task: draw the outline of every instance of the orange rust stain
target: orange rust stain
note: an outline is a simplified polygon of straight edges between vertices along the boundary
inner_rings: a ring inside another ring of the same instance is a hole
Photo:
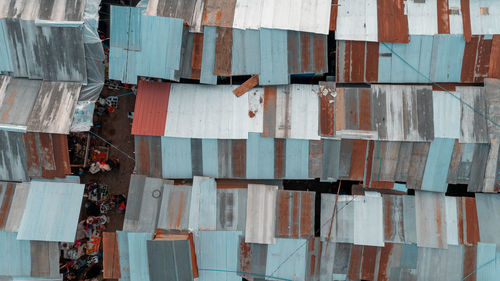
[[[314,230],[313,221],[314,216],[312,213],[312,211],[314,207],[314,194],[310,192],[306,192],[308,193],[302,193],[302,197],[301,204],[302,205],[301,210],[300,233],[300,237],[307,237],[313,234]],[[313,246],[314,248],[314,243]]]
[[[464,244],[464,234],[463,215],[463,205],[462,198],[458,197],[457,200],[457,207],[458,225],[458,232],[459,244]]]
[[[444,244],[443,246],[442,227],[442,222],[441,205],[439,200],[436,200],[435,202],[436,214],[437,233],[436,233],[438,241],[438,246],[439,248],[443,248]]]
[[[463,198],[465,204],[466,226],[466,244],[476,246],[480,239],[480,235],[479,231],[478,222],[477,212],[475,198],[467,197]]]
[[[2,115],[2,119],[1,117],[2,122],[6,122],[9,116],[9,114],[14,104],[14,98],[16,97],[17,93],[16,91],[13,91],[6,101],[9,105],[6,109]]]
[[[179,203],[177,211],[176,228],[179,229],[180,229],[180,223],[182,215],[183,203],[185,199],[186,196],[183,190],[180,195],[179,202],[177,203]]]
[[[311,256],[310,265],[310,274],[312,277],[315,273],[316,261],[316,256],[314,255]]]
[[[379,267],[378,276],[377,280],[381,281],[385,281],[389,280],[390,273],[389,266],[389,262],[394,246],[394,244],[390,243],[385,243],[385,247],[381,248]]]
[[[262,104],[263,104],[263,100],[264,102],[263,97],[260,97],[259,99],[259,103]],[[254,92],[254,96],[256,93],[257,92]]]
[[[240,261],[241,271],[245,272],[250,270],[251,260],[252,251],[251,249],[251,245],[244,242],[244,240],[241,240],[240,243]]]
[[[219,22],[221,20],[222,12],[220,9],[218,12],[217,10],[216,17],[216,21]]]
[[[299,197],[297,193],[289,193],[293,196],[292,213],[292,237],[297,238],[298,238],[299,234]]]
[[[277,236],[286,237],[288,236],[289,232],[289,227],[290,223],[288,219],[289,217],[289,199],[291,195],[290,192],[282,191],[279,193],[278,208],[278,216],[279,214],[278,223],[278,231]]]
[[[465,280],[476,280],[476,274],[475,276],[476,266],[476,258],[477,256],[476,247],[467,247],[466,245],[464,253],[464,257],[463,274],[464,279],[467,275],[469,277]]]
[[[255,112],[251,111],[249,111],[248,114],[250,118],[254,118],[255,116]]]
[[[7,215],[9,211],[12,198],[14,191],[14,186],[12,183],[8,183],[5,191],[4,194],[3,202],[0,209],[0,229],[2,229],[7,219]]]
[[[440,34],[449,34],[450,32],[449,17],[449,9],[448,0],[438,0],[437,3],[437,12],[438,32]]]

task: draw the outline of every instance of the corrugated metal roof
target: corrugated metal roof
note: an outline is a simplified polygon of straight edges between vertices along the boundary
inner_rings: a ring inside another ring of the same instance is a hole
[[[44,277],[51,280],[60,280],[59,267],[59,244],[54,242],[29,241],[25,240],[16,240],[17,233],[0,231],[0,245],[3,250],[4,255],[0,258],[1,262],[0,267],[0,275],[2,276],[31,279],[30,276],[37,277]]]
[[[266,275],[271,276],[275,276],[292,280],[306,280],[306,265],[307,247],[303,245],[307,243],[307,239],[297,239],[277,238],[276,243],[268,245],[266,264]]]
[[[353,218],[354,222],[354,244],[360,245],[379,246],[384,246],[384,230],[382,202],[382,198],[379,193],[377,196],[365,196],[362,198],[354,198],[354,214]],[[365,231],[370,228],[369,232]]]
[[[495,79],[488,78],[484,79],[485,85],[485,90],[484,94],[486,106],[485,112],[488,117],[489,118],[497,123],[500,122],[500,79]],[[488,132],[490,138],[494,138],[500,136],[500,128],[491,122],[487,122]]]
[[[421,189],[423,190],[441,192],[447,192],[448,183],[447,185],[448,169],[445,168],[450,166],[454,144],[456,140],[452,139],[437,138],[431,143],[422,181]]]
[[[0,116],[1,127],[9,130],[11,126],[14,131],[18,130],[25,131],[30,113],[31,113],[41,86],[42,81],[36,80],[20,79],[12,78],[9,76],[0,76]]]
[[[231,231],[235,231],[237,230],[242,232],[245,231],[246,221],[247,199],[247,188],[230,188],[226,189],[217,189],[217,213],[216,218],[217,226],[217,230]]]
[[[500,3],[493,1],[484,1],[478,2],[473,0],[470,4],[470,14],[471,34],[500,34],[500,22],[499,18],[500,16]],[[483,11],[487,8],[487,12]]]
[[[146,281],[150,280],[148,258],[147,240],[152,240],[153,237],[151,233],[132,233],[117,231],[117,237],[119,249],[121,276],[120,281]]]
[[[169,184],[164,187],[162,195],[162,204],[158,221],[158,228],[165,229],[186,230],[190,228],[194,223],[191,216],[197,215],[195,213],[191,214],[191,207],[194,203],[192,199],[192,189],[188,186],[176,186]]]
[[[497,235],[500,231],[500,227],[498,223],[496,223],[500,217],[500,196],[497,194],[484,194],[478,193],[475,195],[476,201],[477,214],[479,226],[480,241],[484,243],[491,243],[495,244],[500,245],[500,237]]]
[[[480,112],[486,112],[486,108],[484,93],[484,88],[480,87],[457,87],[457,91],[460,95],[460,98],[465,102],[461,104],[461,127],[460,142],[471,143],[488,143],[487,120],[469,108],[465,103],[469,104],[471,106],[476,110]]]
[[[26,156],[28,175],[32,178],[48,178],[52,179],[56,177],[62,178],[71,173],[67,135],[55,134],[31,133],[27,133],[23,135],[26,146]]]
[[[198,240],[196,241],[196,245],[198,266],[201,270],[199,272],[199,281],[206,281],[219,280],[226,281],[238,281],[243,280],[237,275],[238,265],[238,254],[240,237],[243,232],[237,231],[200,231]],[[224,269],[220,271],[216,271],[202,270],[205,269],[213,269],[217,270]]]
[[[0,18],[21,18],[27,20],[33,20],[37,19],[55,21],[81,21],[82,19],[85,5],[85,1],[81,0],[72,1],[64,0],[55,0],[33,1],[35,2],[20,0],[9,0],[3,2],[0,5]]]
[[[166,119],[170,93],[170,83],[160,83],[148,82],[142,79],[138,84],[138,91],[135,105],[134,116],[132,127],[132,134],[137,135],[160,136],[164,135],[165,129],[165,121]]]
[[[183,20],[164,17],[147,16],[142,14],[142,9],[128,7],[112,6],[111,15],[111,33],[110,74],[110,78],[133,84],[137,84],[137,76],[146,76],[155,77],[179,81],[179,72],[181,64],[181,51],[183,31]],[[162,33],[162,37],[157,35]]]
[[[446,222],[445,201],[445,197],[443,193],[436,193],[421,191],[415,191],[415,200],[417,228],[417,244],[419,247],[442,248],[447,248],[446,233]]]
[[[22,134],[15,132],[9,132],[0,130],[0,180],[11,181],[25,181],[28,176],[26,166],[26,152]]]
[[[283,138],[312,139],[319,140],[319,101],[317,93],[319,93],[319,87],[315,86],[295,84],[297,85],[279,86],[273,91],[265,87],[264,112],[264,128],[263,137]]]
[[[72,117],[74,112],[81,87],[81,83],[57,82],[43,82],[27,123],[28,127],[28,131],[61,134],[69,134]]]
[[[13,232],[18,232],[19,226],[23,216],[24,212],[29,191],[29,183],[18,183],[16,184],[12,183],[0,182],[0,198],[2,198],[2,213],[0,216],[0,228],[6,231]]]
[[[165,136],[178,137],[209,138],[232,139],[244,139],[248,138],[248,100],[242,97],[238,98],[231,91],[236,87],[227,85],[222,86],[191,85],[189,84],[172,84],[171,86],[168,110],[165,129]],[[225,119],[225,123],[220,121]]]
[[[430,86],[410,86],[388,85],[372,85],[372,103],[373,121],[378,131],[379,138],[383,140],[397,140],[422,141],[433,140],[434,134],[432,107],[432,92]]]
[[[461,106],[460,101],[455,98],[451,95],[443,91],[433,91],[432,94],[433,111],[434,135],[437,138],[449,138],[458,139],[460,135]],[[457,95],[456,91],[452,94]]]
[[[216,184],[213,178],[194,176],[193,181],[191,200],[189,215],[190,215],[189,222],[189,228],[191,231],[206,230],[216,230],[217,197]]]
[[[144,136],[134,135],[135,153],[135,173],[142,175],[147,175],[152,177],[161,178],[162,176],[162,159],[161,140],[162,138],[158,137],[148,136]]]
[[[168,182],[157,178],[151,178],[142,176],[132,175],[130,182],[128,197],[127,206],[123,227],[123,231],[136,232],[153,233],[157,227],[161,205],[161,197],[163,193],[163,185]]]
[[[330,241],[333,242],[354,243],[354,203],[353,205],[354,197],[349,195],[339,195],[334,220],[331,231]],[[335,199],[335,194],[322,194],[321,199],[321,237],[323,240],[327,240],[330,231],[330,227]],[[342,211],[338,210],[342,209]]]
[[[74,242],[82,198],[84,189],[84,185],[68,183],[45,182],[31,181],[26,206],[19,228],[18,239],[29,240]]]
[[[378,41],[377,21],[378,17],[377,8],[377,0],[354,1],[344,0],[338,0],[337,23],[335,33],[335,39],[338,40],[374,41]]]
[[[292,5],[286,1],[278,0],[267,1],[233,0],[223,1],[211,0],[207,0],[203,20],[203,25],[227,27],[231,27],[241,29],[259,29],[264,28],[301,31],[325,34],[328,34],[329,27],[331,0],[317,0],[312,3],[307,1],[301,0],[294,1]],[[290,9],[281,9],[286,6]]]
[[[201,32],[201,25],[205,1],[203,0],[150,0],[147,5],[146,14],[152,16],[158,16],[165,17],[178,18],[182,19],[187,22],[191,32]]]
[[[276,206],[277,186],[270,186],[253,184],[249,184],[248,189],[246,226],[245,231],[245,243],[274,244],[276,240],[275,237],[276,211]]]
[[[193,280],[193,267],[191,263],[190,249],[189,240],[161,241],[152,241],[147,241],[147,250],[149,265],[148,264],[150,280],[176,280],[180,281],[187,280]]]
[[[314,235],[315,200],[315,192],[289,191],[279,190],[277,194],[276,210],[276,237],[293,238],[308,238]]]

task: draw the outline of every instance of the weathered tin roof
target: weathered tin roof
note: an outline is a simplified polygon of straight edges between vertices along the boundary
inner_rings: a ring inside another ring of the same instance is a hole
[[[368,82],[391,83],[430,83],[425,77],[437,82],[451,82],[455,83],[476,82],[482,82],[486,77],[495,78],[500,78],[496,67],[499,54],[498,42],[490,36],[482,35],[474,35],[470,42],[466,42],[461,35],[445,34],[432,35],[412,35],[408,44],[346,41],[341,40],[337,41],[337,82]],[[424,77],[410,67],[417,69]],[[403,58],[411,67],[402,60]]]
[[[243,280],[237,275],[238,265],[238,257],[240,237],[242,233],[239,231],[200,231],[196,244],[196,253],[199,271],[199,281],[223,280],[226,281],[238,281]],[[224,269],[219,271],[218,269]]]
[[[151,233],[132,233],[120,231],[117,231],[117,237],[119,252],[121,275],[120,281],[125,281],[150,280],[148,258],[148,252],[147,241],[152,240],[153,236]]]
[[[61,280],[61,276],[59,272],[59,244],[55,242],[50,242],[18,240],[16,238],[17,233],[11,232],[0,231],[0,244],[3,254],[0,258],[0,275],[9,278],[13,278],[7,280],[31,280],[37,277],[46,280]]]
[[[178,80],[179,73],[175,72],[180,70],[181,62],[181,51],[183,32],[183,20],[164,17],[147,16],[142,14],[142,9],[136,8],[117,6],[111,6],[111,18],[110,67],[109,71],[110,75],[110,79],[120,80],[126,83],[137,84],[137,76],[144,76],[155,77],[173,80]]]
[[[153,240],[146,241],[147,245],[148,264],[150,280],[171,280],[176,281],[193,280],[193,266],[191,261],[189,240],[175,240],[171,241]]]
[[[277,186],[257,185],[252,183],[248,188],[246,225],[245,232],[245,243],[274,244],[276,240],[275,237],[276,213],[276,208]]]
[[[51,133],[68,134],[70,129],[72,119],[78,97],[80,92],[81,84],[69,82],[44,82],[37,80],[14,78],[7,76],[0,76],[0,126],[5,129],[15,131],[25,131]]]
[[[29,193],[27,198],[24,213],[19,228],[18,239],[27,240],[74,242],[77,227],[84,187],[85,185],[69,183],[31,181],[29,189]]]
[[[248,0],[207,0],[205,4],[205,9],[203,19],[203,25],[223,27],[231,27],[241,29],[258,29],[263,28],[289,30],[328,34],[329,27],[331,0],[318,0],[313,2],[301,0],[298,0],[292,3],[284,2],[279,0],[265,1],[260,0],[256,1]],[[288,9],[281,9],[286,6]]]
[[[26,165],[26,152],[24,144],[23,136],[21,133],[13,132],[9,132],[0,130],[0,180],[11,181],[23,181],[27,180],[28,175]]]
[[[205,2],[205,0],[150,0],[147,5],[146,14],[152,16],[159,16],[164,17],[179,18],[184,20],[190,28],[190,32],[201,32],[202,26],[201,24]]]

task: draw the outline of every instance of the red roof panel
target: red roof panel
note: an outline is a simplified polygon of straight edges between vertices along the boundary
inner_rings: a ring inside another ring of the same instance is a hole
[[[149,82],[141,80],[138,84],[138,89],[135,107],[134,118],[132,126],[132,134],[135,135],[164,136],[170,90],[170,83]]]

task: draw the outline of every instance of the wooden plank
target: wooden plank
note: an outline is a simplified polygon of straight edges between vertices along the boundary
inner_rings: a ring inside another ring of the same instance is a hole
[[[53,148],[56,167],[56,176],[61,178],[66,176],[67,174],[71,174],[71,170],[70,163],[68,147],[67,135],[57,134],[52,134]]]
[[[233,91],[234,94],[238,97],[240,97],[251,89],[258,85],[259,81],[259,77],[258,75],[254,75],[246,81]]]

